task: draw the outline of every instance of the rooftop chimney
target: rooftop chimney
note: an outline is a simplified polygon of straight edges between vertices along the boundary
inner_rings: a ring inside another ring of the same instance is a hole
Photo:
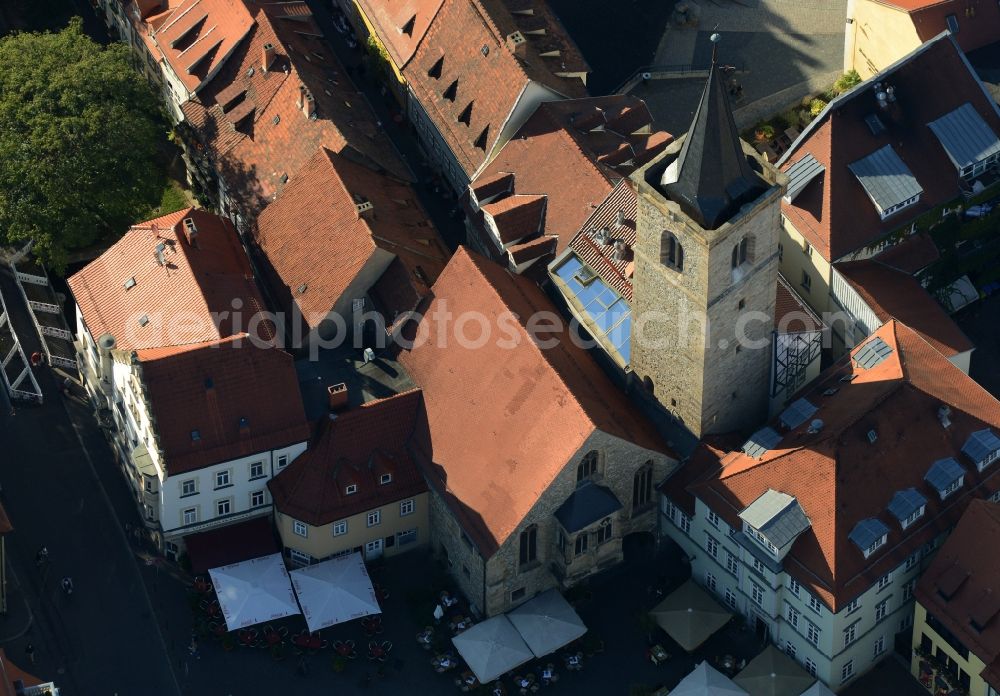
[[[951,410],[948,405],[942,405],[938,410],[938,418],[943,428],[948,428],[951,424],[950,418]]]
[[[307,88],[302,84],[300,87],[300,94],[298,104],[303,113],[308,118],[315,116],[315,104],[313,96]]]
[[[623,226],[625,223],[625,215],[624,210],[618,210],[616,218],[616,222],[618,226]]]
[[[185,218],[183,221],[183,225],[185,236],[189,244],[194,247],[198,246],[197,242],[198,232],[196,225],[193,218]]]
[[[165,258],[165,251],[166,245],[161,242],[156,245],[154,253],[159,266],[163,267],[166,265]]]
[[[628,261],[630,254],[630,247],[623,241],[618,239],[614,244],[613,258],[618,261]]]
[[[265,72],[270,70],[276,55],[275,45],[269,42],[263,45],[262,68]]]
[[[331,412],[336,412],[345,409],[348,404],[348,389],[346,383],[340,383],[329,386],[327,389],[328,392],[329,406]]]
[[[516,31],[506,36],[506,43],[508,48],[512,54],[520,58],[524,58],[527,54],[527,42],[523,34],[520,31]]]
[[[365,200],[356,203],[356,210],[359,218],[371,219],[373,216],[373,203],[367,200]]]
[[[610,236],[610,232],[609,228],[605,227],[598,230],[595,234],[595,240],[602,246],[606,246],[611,243]]]
[[[812,434],[817,434],[822,430],[824,426],[824,422],[820,419],[812,420],[808,429],[807,428],[807,433]]]

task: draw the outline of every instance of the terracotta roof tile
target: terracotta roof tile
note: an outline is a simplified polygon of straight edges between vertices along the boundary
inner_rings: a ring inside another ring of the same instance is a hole
[[[380,250],[394,255],[402,262],[415,295],[424,296],[448,260],[447,250],[409,185],[387,174],[381,174],[320,148],[302,168],[294,181],[260,214],[255,235],[257,244],[268,258],[272,290],[287,313],[295,302],[310,326],[315,328],[350,288],[363,293],[368,289],[354,286],[362,270],[376,261],[375,256]],[[373,204],[369,212],[360,215],[356,206],[362,201]],[[403,311],[413,307],[394,308]]]
[[[557,240],[552,237],[539,237],[530,241],[509,247],[510,258],[516,264],[521,264],[536,259],[550,257],[555,254],[557,246]]]
[[[247,259],[232,223],[208,212],[189,208],[134,226],[106,252],[68,279],[68,283],[94,341],[107,332],[115,338],[117,350],[131,350],[211,341],[231,335],[234,329],[229,320],[217,322],[217,317],[233,311],[237,300],[246,313],[246,319],[265,308]],[[194,220],[198,232],[196,248],[191,245],[183,232],[183,219]],[[157,261],[156,250],[162,243],[165,266]]]
[[[792,203],[782,202],[782,212],[807,241],[829,261],[837,261],[875,241],[936,206],[956,198],[960,195],[958,173],[937,138],[926,124],[969,102],[995,134],[1000,134],[1000,115],[952,39],[946,35],[926,44],[878,76],[894,87],[898,105],[888,113],[879,110],[870,79],[837,99],[803,133],[779,162],[783,171],[809,153],[825,168],[825,172],[805,187]],[[919,202],[884,220],[847,166],[890,144],[923,189]],[[886,129],[876,137],[865,123],[865,118],[876,113]]]
[[[561,470],[596,429],[649,450],[670,454],[652,426],[612,383],[589,355],[570,341],[565,330],[539,335],[539,339],[556,338],[556,347],[542,350],[533,343],[524,325],[536,313],[556,310],[536,284],[460,247],[433,288],[434,298],[424,315],[426,320],[444,307],[456,317],[473,310],[484,316],[494,331],[483,347],[464,347],[454,336],[420,343],[399,358],[413,379],[423,390],[429,430],[429,483],[440,489],[483,554],[488,557],[507,539]],[[466,328],[470,340],[479,330]]]
[[[0,693],[4,696],[17,696],[14,686],[14,681],[21,681],[24,687],[31,687],[43,684],[42,680],[22,669],[13,663],[2,648],[0,648],[0,675],[2,675],[2,681],[0,681]]]
[[[774,317],[775,327],[781,333],[797,333],[819,331],[823,329],[823,324],[814,312],[794,290],[784,277],[779,274],[778,278],[776,296]]]
[[[898,319],[914,330],[947,358],[974,349],[973,344],[934,298],[911,275],[894,269],[875,261],[860,261],[836,264],[838,270],[883,323],[891,317]]]
[[[156,438],[169,476],[308,440],[309,433],[292,358],[288,353],[275,348],[261,347],[244,334],[225,339],[177,348],[137,350],[152,419],[156,420]]]
[[[404,0],[388,3],[381,0],[357,0],[358,4],[365,16],[372,24],[396,67],[402,69],[410,60],[445,0]]]
[[[538,234],[542,228],[546,207],[546,197],[542,195],[519,195],[515,194],[490,203],[484,204],[481,209],[487,214],[492,217],[498,231],[500,239],[505,244]]]
[[[721,457],[713,472],[711,462],[703,466],[706,473],[687,488],[738,529],[743,527],[737,515],[770,488],[795,497],[812,524],[794,543],[783,565],[788,572],[836,612],[933,538],[953,526],[971,499],[989,495],[1000,488],[1000,469],[992,465],[979,474],[960,451],[971,433],[987,427],[1000,429],[1000,403],[909,328],[892,319],[874,334],[892,349],[890,356],[868,370],[857,365],[851,357],[864,349],[867,341],[822,375],[804,395],[818,410],[813,417],[824,422],[819,433],[809,434],[810,420],[784,434],[779,444],[756,460],[738,451]],[[964,486],[943,502],[923,479],[935,460],[950,456],[961,462],[965,470]],[[895,492],[912,487],[923,490],[928,501],[925,516],[904,531],[886,509]],[[847,538],[858,521],[872,517],[880,518],[890,529],[886,545],[869,559]],[[944,404],[950,406],[950,427],[942,428],[937,411]],[[866,433],[875,430],[877,441],[871,444]],[[856,375],[849,383],[840,379],[846,374]],[[834,395],[823,393],[836,387]]]
[[[987,665],[981,674],[994,688],[1000,688],[1000,603],[1000,555],[983,551],[1000,547],[1000,505],[983,500],[975,500],[970,503],[954,530],[937,553],[931,565],[924,573],[915,590],[916,599],[965,646]],[[938,591],[945,576],[956,571],[966,579],[947,600]],[[973,627],[973,620],[980,627],[981,631]]]
[[[913,275],[924,269],[940,257],[940,253],[933,239],[926,233],[919,233],[909,237],[904,241],[889,247],[873,258],[886,265]]]
[[[331,418],[326,424],[316,442],[268,484],[278,511],[314,526],[320,526],[384,505],[412,497],[428,489],[423,477],[409,450],[409,444],[423,412],[420,390],[413,390],[384,399],[369,402]],[[346,494],[347,484],[358,485],[356,493]],[[381,484],[384,473],[392,478],[388,483]]]
[[[632,181],[626,178],[620,181],[611,193],[590,216],[572,239],[569,245],[575,254],[591,268],[603,280],[631,303],[632,299],[632,263],[613,258],[613,244],[602,244],[596,234],[606,227],[609,231],[609,240],[621,240],[631,249],[636,244],[636,226],[637,204],[636,192]],[[623,219],[622,225],[618,223],[619,217]]]
[[[953,15],[957,18],[959,30],[955,37],[963,51],[968,52],[994,42],[1000,34],[1000,8],[990,0],[907,0],[877,0],[883,4],[891,6],[909,14],[920,41],[928,41],[949,28],[946,19],[947,15]]]

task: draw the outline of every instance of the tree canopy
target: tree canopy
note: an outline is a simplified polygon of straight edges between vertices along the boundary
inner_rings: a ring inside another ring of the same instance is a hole
[[[148,210],[161,194],[165,176],[154,160],[158,142],[165,137],[159,102],[147,83],[129,66],[125,45],[100,46],[84,34],[78,17],[59,33],[22,33],[0,38],[0,242],[22,245],[33,238],[35,254],[58,270],[65,266],[68,252],[125,229]]]

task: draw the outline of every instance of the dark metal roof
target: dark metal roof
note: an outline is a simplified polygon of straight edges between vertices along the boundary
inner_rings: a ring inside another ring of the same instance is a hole
[[[810,526],[810,522],[795,498],[770,488],[739,514],[740,519],[759,531],[776,547],[780,549],[792,541]]]
[[[972,461],[978,465],[1000,449],[1000,439],[988,428],[972,433],[962,448],[962,452],[968,456]]]
[[[927,499],[920,493],[916,489],[911,487],[895,493],[888,506],[889,512],[901,522],[906,520],[912,514],[927,504]]]
[[[966,102],[956,109],[927,124],[937,137],[953,164],[960,169],[972,165],[1000,152],[1000,140],[970,103]]]
[[[861,159],[848,165],[849,170],[854,174],[878,209],[883,212],[920,194],[923,190],[910,170],[895,151],[891,145],[886,145]]]
[[[889,530],[885,524],[876,518],[867,518],[858,522],[850,533],[849,538],[860,550],[865,551],[873,544],[883,537],[887,535]]]
[[[757,198],[766,187],[765,182],[754,172],[742,148],[727,95],[724,79],[720,76],[717,66],[713,64],[693,121],[684,141],[679,157],[667,167],[659,182],[664,194],[670,199],[678,203],[683,211],[705,229],[716,229],[730,219],[742,205]]]
[[[952,457],[936,460],[923,478],[940,493],[944,491],[953,483],[961,478],[965,473],[963,467]]]
[[[786,173],[790,178],[784,200],[790,204],[796,197],[812,180],[825,171],[825,167],[811,154],[807,154],[789,167]]]
[[[780,414],[779,418],[783,425],[790,429],[794,429],[803,423],[817,412],[818,408],[805,398],[800,398],[791,404]]]
[[[574,533],[604,518],[623,507],[611,490],[587,481],[578,487],[555,512],[556,517],[567,532]]]
[[[770,427],[765,427],[752,434],[742,448],[743,452],[754,459],[760,459],[767,451],[772,449],[781,442],[782,436]]]

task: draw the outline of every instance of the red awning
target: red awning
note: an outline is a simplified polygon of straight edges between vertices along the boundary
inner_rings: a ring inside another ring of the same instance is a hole
[[[193,573],[204,573],[211,569],[279,552],[280,548],[276,540],[269,517],[261,516],[247,521],[184,537]]]

